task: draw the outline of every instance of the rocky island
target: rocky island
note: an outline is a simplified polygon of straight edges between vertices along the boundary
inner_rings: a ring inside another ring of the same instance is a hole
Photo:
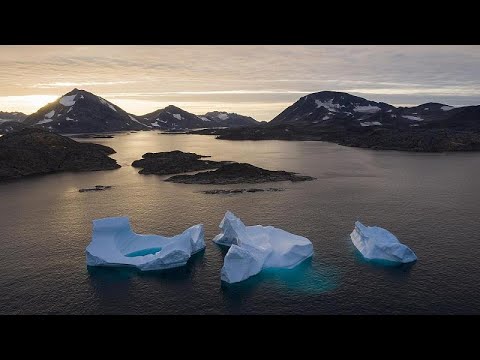
[[[199,171],[213,169],[217,168],[224,164],[231,163],[227,161],[222,161],[200,160],[203,158],[209,158],[210,156],[199,155],[194,153],[188,153],[177,150],[173,151],[153,153],[147,153],[142,156],[142,159],[136,160],[132,163],[132,167],[143,168],[138,172],[145,175],[151,174],[162,175],[169,175],[195,171]]]
[[[220,166],[217,170],[202,172],[191,175],[176,175],[164,180],[170,182],[190,184],[214,184],[218,185],[227,184],[250,183],[260,183],[284,181],[289,181],[293,182],[314,180],[315,178],[309,176],[297,175],[296,173],[284,171],[273,171],[264,169],[245,163],[232,163]]]
[[[210,158],[208,156],[174,150],[169,152],[147,153],[142,156],[142,159],[136,160],[132,163],[132,166],[142,168],[138,173],[146,175],[151,174],[164,175],[183,174],[183,173],[216,169],[215,171],[209,171],[201,172],[191,175],[176,175],[164,180],[171,182],[194,184],[227,184],[250,183],[259,183],[283,181],[291,181],[293,182],[314,180],[313,177],[300,175],[292,172],[282,171],[274,171],[263,169],[247,163],[239,163],[232,161],[223,161],[201,160],[204,158]],[[256,192],[243,189],[245,191],[231,191],[234,192]]]
[[[37,128],[26,128],[17,132],[7,134],[0,138],[0,181],[21,178],[27,176],[67,171],[85,171],[112,170],[120,167],[115,160],[107,156],[116,153],[113,149],[104,145],[88,143],[81,143],[69,138]]]

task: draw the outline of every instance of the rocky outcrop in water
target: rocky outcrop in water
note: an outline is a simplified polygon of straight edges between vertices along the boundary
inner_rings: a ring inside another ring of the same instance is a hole
[[[247,193],[266,192],[276,192],[283,191],[286,189],[280,188],[264,188],[266,189],[260,188],[243,188],[239,189],[214,189],[210,190],[202,191],[202,193],[207,194],[240,194]]]
[[[187,153],[177,150],[168,152],[148,153],[144,154],[142,159],[136,160],[132,163],[132,167],[144,168],[138,172],[141,174],[148,175],[148,174],[165,175],[178,174],[187,172],[207,170],[217,168],[224,164],[231,163],[226,161],[222,161],[200,160],[203,158],[209,158],[210,156],[199,155],[194,153]]]
[[[308,176],[298,175],[292,172],[280,171],[273,171],[264,169],[245,163],[233,163],[223,165],[216,170],[203,172],[191,175],[179,175],[173,176],[165,180],[171,182],[191,184],[219,184],[256,183],[260,183],[284,181],[289,181],[293,182],[314,180],[315,178]]]

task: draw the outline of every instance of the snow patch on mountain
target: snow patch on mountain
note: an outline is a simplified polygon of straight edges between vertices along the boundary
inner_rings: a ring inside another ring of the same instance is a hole
[[[224,113],[221,113],[216,116],[221,120],[225,120],[229,118],[228,114]]]
[[[147,126],[146,125],[142,123],[135,118],[129,114],[128,113],[129,118],[133,121],[143,126]]]
[[[374,122],[361,122],[360,125],[364,127],[367,126],[380,126],[383,124],[377,121],[372,121]]]
[[[377,106],[368,105],[366,106],[357,106],[353,109],[355,112],[368,113],[375,113],[381,110],[381,108]]]
[[[47,118],[46,119],[38,121],[36,124],[39,125],[49,123],[53,121],[53,119]]]
[[[182,120],[183,119],[181,115],[182,114],[172,114],[172,116],[178,120]]]
[[[60,104],[67,107],[68,106],[72,106],[75,104],[75,100],[76,94],[68,96],[63,96],[59,101]]]
[[[55,112],[55,110],[51,110],[51,111],[46,114],[45,113],[45,118],[50,118],[54,116]]]
[[[103,104],[109,107],[113,110],[117,112],[116,108],[111,104],[107,101],[102,98],[98,97],[98,98],[102,104]]]
[[[407,115],[403,115],[404,118],[414,121],[423,121],[423,118],[422,118],[418,116]]]
[[[317,106],[317,108],[323,107],[330,111],[335,112],[339,109],[341,108],[340,104],[335,104],[333,103],[333,99],[331,99],[327,102],[319,101],[321,100],[316,99],[315,102]]]
[[[442,105],[441,110],[445,111],[449,111],[455,108],[451,106],[443,106]]]

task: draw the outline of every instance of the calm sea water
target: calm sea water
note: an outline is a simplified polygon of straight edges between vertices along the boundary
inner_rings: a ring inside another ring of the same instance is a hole
[[[216,140],[210,136],[166,135],[150,132],[117,135],[112,139],[81,140],[98,142],[112,147],[118,152],[114,156],[123,167],[117,170],[87,173],[62,173],[0,184],[0,314],[480,314],[480,194],[478,187],[480,176],[480,153],[419,154],[349,148],[321,142],[251,141],[232,142]],[[111,216],[129,216],[136,232],[173,235],[196,223],[204,223],[207,247],[205,251],[194,256],[186,267],[162,272],[145,273],[125,268],[86,268],[84,249],[90,241],[92,219]],[[293,171],[317,177],[313,182],[249,185],[253,187],[284,186],[287,191],[222,195],[207,195],[198,191],[209,189],[232,188],[236,186],[190,185],[163,182],[164,177],[139,175],[129,164],[146,152],[167,151],[176,149],[210,155],[216,160],[245,161],[264,168]],[[273,225],[309,238],[314,246],[315,256],[292,270],[269,270],[240,284],[221,285],[220,272],[225,251],[211,241],[226,210],[231,210],[247,224]],[[387,228],[416,252],[419,260],[413,266],[383,267],[364,262],[349,239],[355,220]],[[79,193],[77,189],[99,184],[115,186],[107,191]]]

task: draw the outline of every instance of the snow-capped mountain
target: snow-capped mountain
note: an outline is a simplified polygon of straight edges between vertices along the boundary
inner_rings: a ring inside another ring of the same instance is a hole
[[[346,129],[352,128],[375,127],[397,129],[417,127],[422,128],[438,127],[445,128],[455,127],[460,128],[480,127],[480,106],[456,107],[438,103],[428,103],[412,107],[397,107],[381,102],[372,101],[346,93],[329,91],[324,91],[304,96],[287,108],[268,123],[269,126],[290,125]]]
[[[394,107],[386,103],[370,101],[363,98],[351,95],[347,93],[328,91],[324,91],[304,96],[292,105],[287,108],[272,120],[268,125],[291,124],[329,124],[333,121],[347,123],[356,120],[360,127],[360,122],[372,122],[376,114],[394,110]]]
[[[208,127],[202,119],[195,115],[170,104],[169,106],[141,116],[139,116],[139,121],[153,129],[170,130],[191,129]]]
[[[237,127],[258,125],[259,123],[253,118],[233,113],[221,112],[216,111],[197,116],[197,115],[190,113],[175,106],[170,105],[165,108],[157,110],[153,112],[139,117],[140,121],[153,129],[173,130],[207,128],[220,127]]]
[[[204,127],[227,127],[232,128],[236,127],[253,126],[259,125],[259,122],[251,117],[245,116],[239,114],[226,112],[212,111],[214,112],[209,112],[203,115],[198,115],[202,120],[210,123],[209,126]]]
[[[32,126],[39,127],[61,133],[76,133],[117,131],[128,130],[148,130],[149,128],[139,121],[137,117],[124,111],[119,107],[102,98],[84,90],[75,89],[53,102],[48,104],[26,118],[23,123],[28,126]]]

